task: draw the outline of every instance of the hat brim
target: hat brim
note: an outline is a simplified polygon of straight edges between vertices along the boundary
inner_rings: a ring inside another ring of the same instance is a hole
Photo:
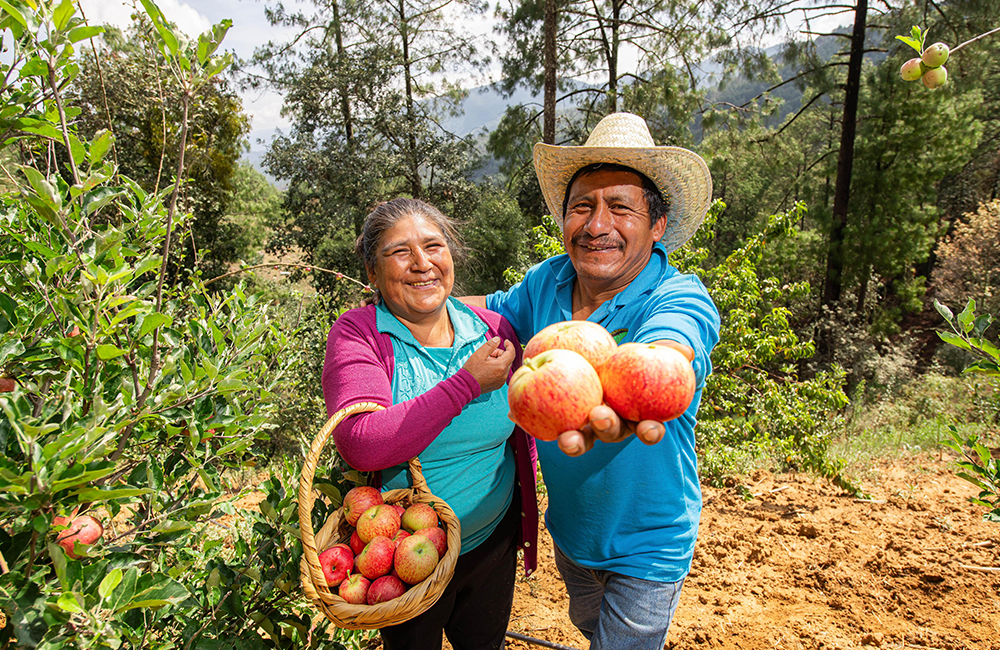
[[[691,238],[703,221],[712,202],[712,180],[707,164],[698,154],[680,147],[610,147],[560,146],[537,143],[533,150],[535,168],[539,183],[548,208],[562,229],[562,207],[568,184],[578,170],[593,163],[612,163],[627,166],[647,176],[661,192],[669,204],[666,229],[660,241],[669,252],[677,249]]]

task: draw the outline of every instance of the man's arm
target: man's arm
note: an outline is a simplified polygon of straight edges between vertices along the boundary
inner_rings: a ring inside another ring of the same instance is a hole
[[[470,306],[479,308],[486,309],[486,296],[464,296],[462,297],[458,297],[459,300],[465,304]]]

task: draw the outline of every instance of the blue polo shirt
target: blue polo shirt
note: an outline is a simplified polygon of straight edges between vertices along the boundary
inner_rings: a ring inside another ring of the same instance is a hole
[[[578,457],[566,456],[554,442],[537,441],[538,457],[550,501],[545,523],[556,544],[570,559],[583,566],[659,582],[674,582],[688,575],[701,512],[701,494],[698,476],[694,431],[696,415],[706,377],[711,373],[710,352],[719,339],[720,316],[703,283],[695,276],[681,274],[669,264],[665,248],[657,242],[647,265],[627,288],[600,306],[588,319],[605,327],[620,343],[674,340],[693,348],[697,389],[691,405],[681,417],[665,423],[667,433],[662,441],[649,447],[633,436],[620,443],[595,442],[593,449]],[[553,323],[572,319],[572,289],[576,274],[567,254],[551,258],[530,269],[522,281],[507,291],[487,295],[486,306],[508,318],[521,341],[528,341],[536,332]]]
[[[513,430],[513,423],[508,419],[507,384],[500,388],[482,395],[468,404],[419,456],[424,476],[431,492],[448,503],[461,523],[462,543],[461,553],[466,553],[480,544],[496,529],[512,500],[515,481],[515,466],[513,452],[507,441]],[[417,397],[460,370],[472,353],[486,342],[488,326],[467,307],[456,299],[448,298],[447,309],[455,334],[453,346],[448,348],[432,348],[421,345],[407,328],[380,301],[376,314],[376,324],[379,331],[389,335],[393,345],[395,369],[392,384],[394,405]],[[398,489],[412,486],[407,465],[400,465],[383,471],[383,489]]]

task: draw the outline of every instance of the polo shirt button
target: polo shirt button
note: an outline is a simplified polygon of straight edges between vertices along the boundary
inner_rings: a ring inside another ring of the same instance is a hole
[[[524,542],[524,547],[530,547],[530,542],[526,542],[528,541]]]
[[[526,514],[523,510],[521,513],[522,518],[523,517],[527,516],[526,515]]]

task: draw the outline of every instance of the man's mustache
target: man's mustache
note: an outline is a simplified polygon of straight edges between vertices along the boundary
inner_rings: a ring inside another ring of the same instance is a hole
[[[624,243],[619,239],[612,237],[600,237],[596,238],[585,235],[578,235],[572,239],[573,246],[585,246],[599,248],[616,248],[620,250],[624,249]]]

